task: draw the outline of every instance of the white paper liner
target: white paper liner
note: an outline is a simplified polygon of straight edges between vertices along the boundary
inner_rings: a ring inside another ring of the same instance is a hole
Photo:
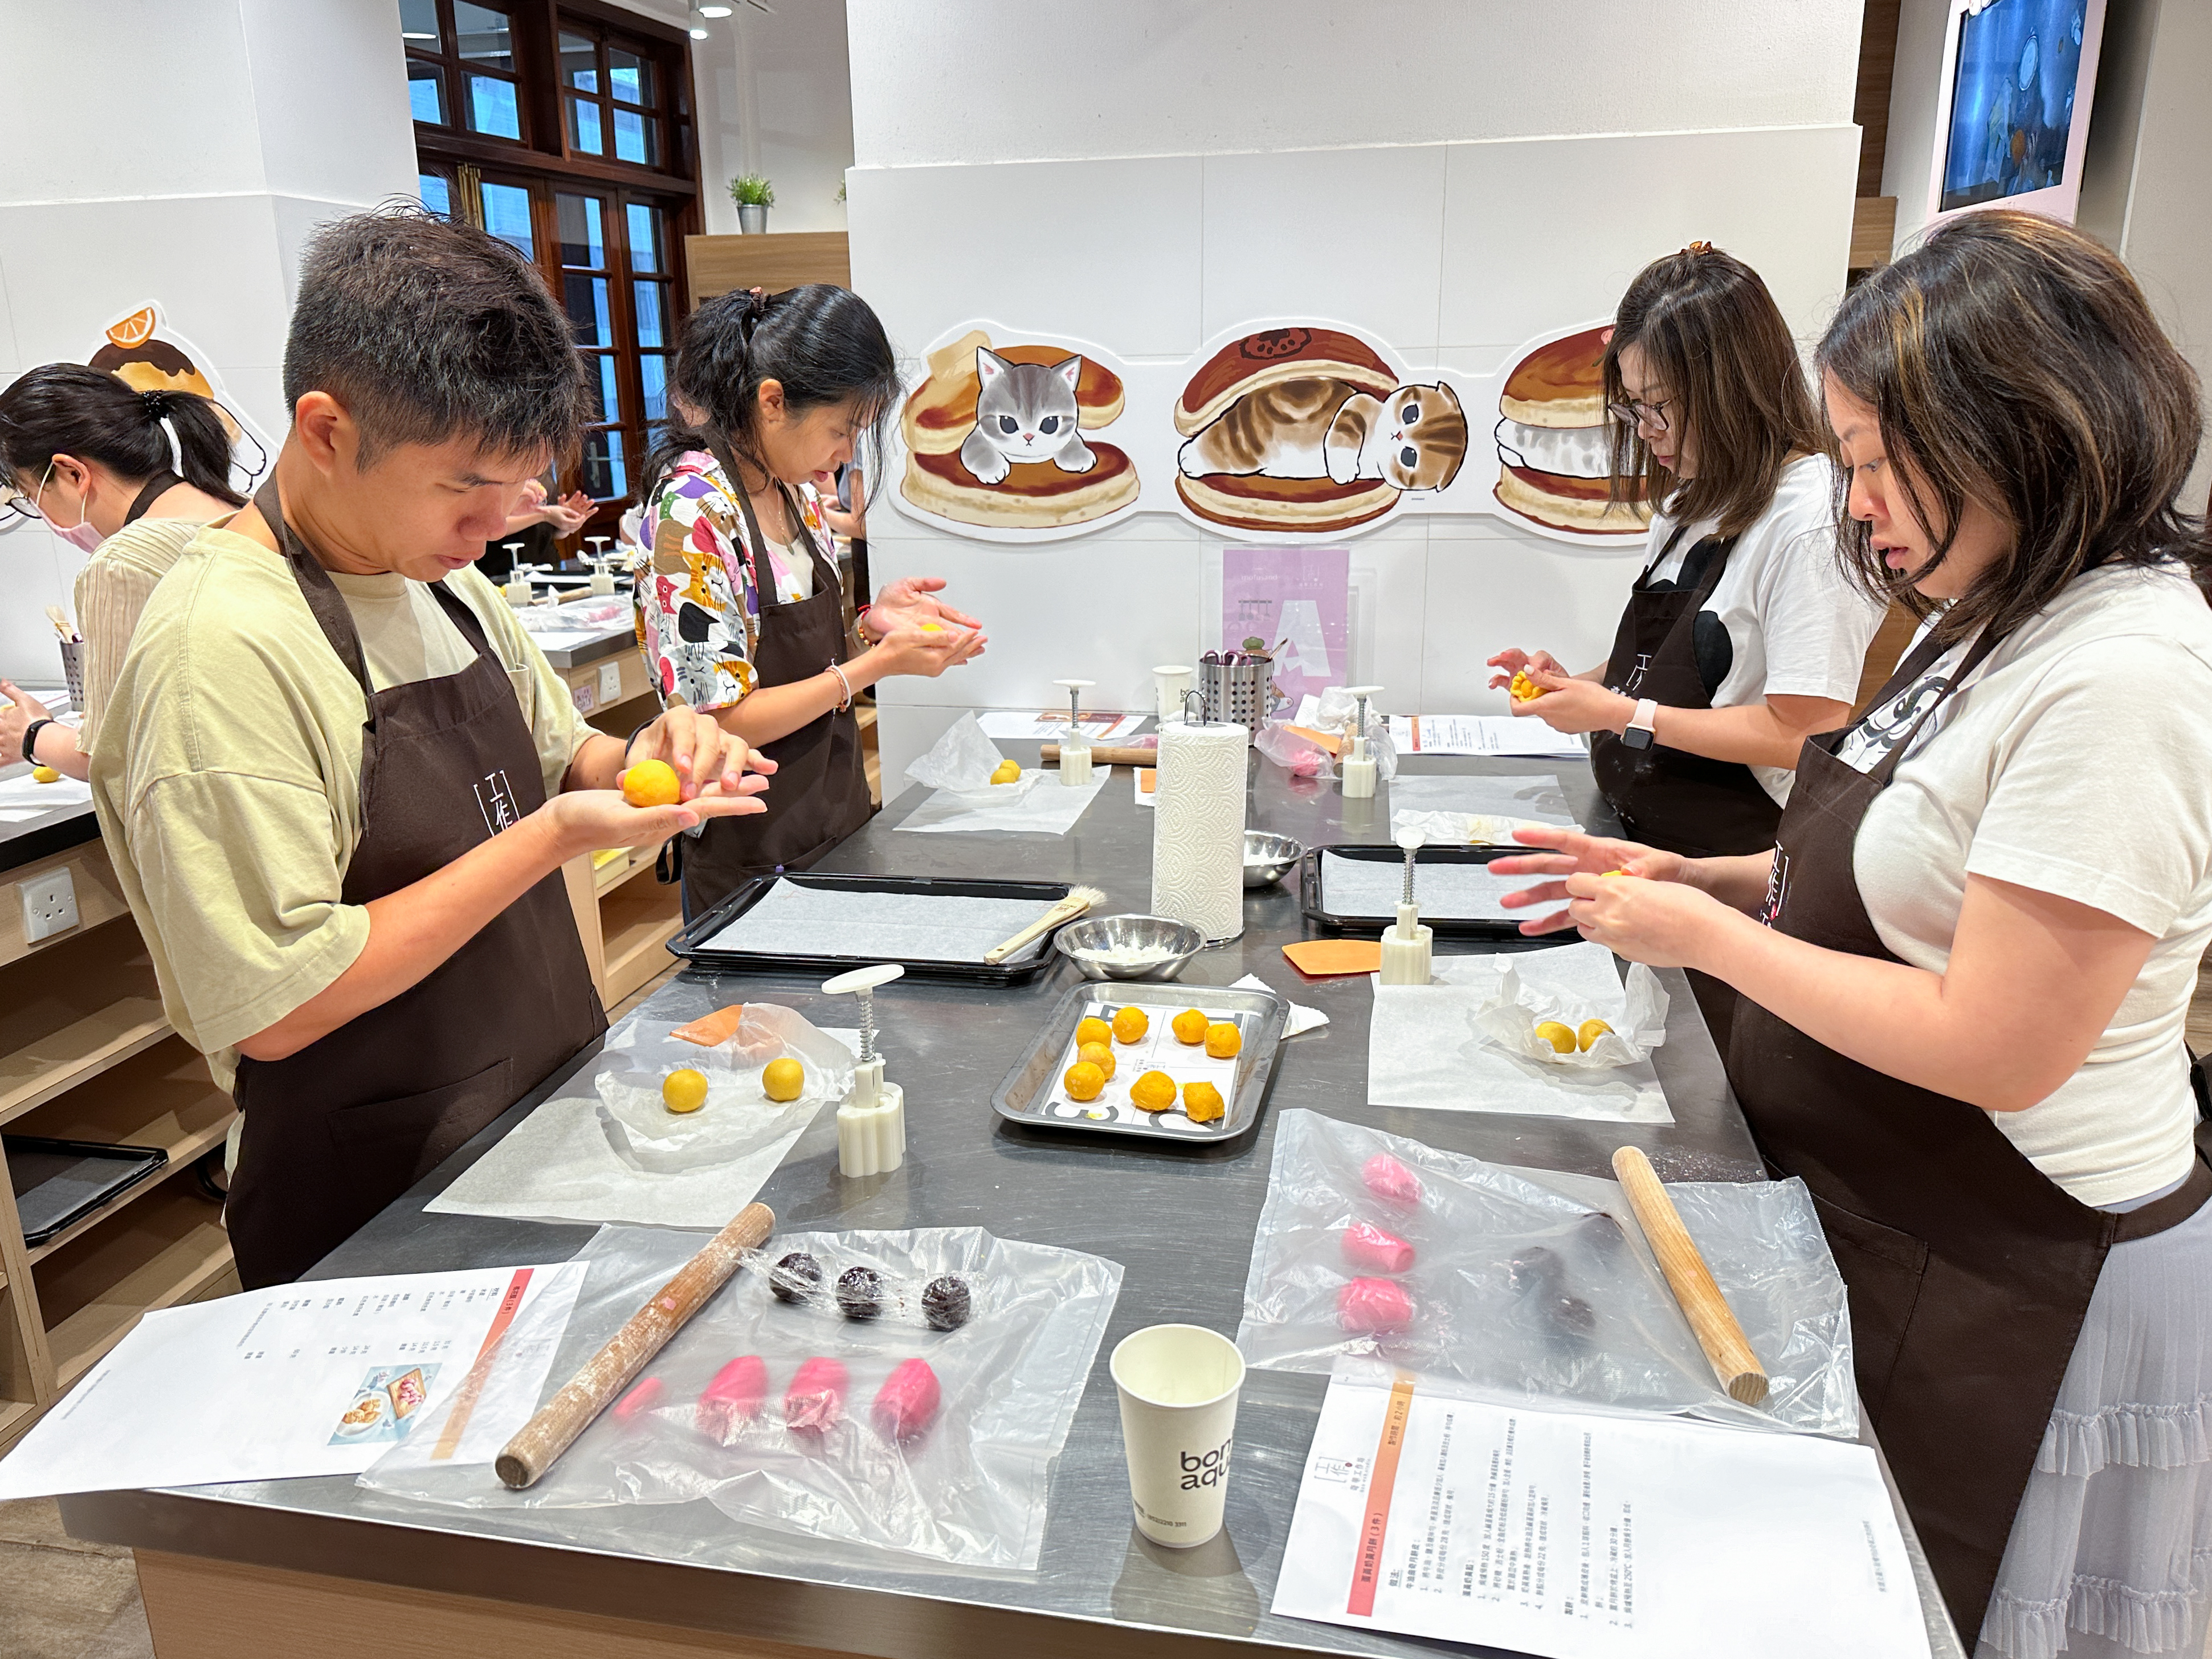
[[[1029,770],[1021,783],[1000,786],[981,792],[935,791],[895,827],[897,830],[926,833],[993,831],[1062,836],[1073,827],[1113,774],[1112,767],[1095,767],[1090,784],[1072,787],[1060,783],[1057,771]],[[999,791],[1011,792],[1000,799]]]
[[[659,1174],[680,1174],[728,1163],[762,1152],[805,1127],[823,1103],[842,1100],[852,1085],[854,1061],[850,1050],[790,1009],[772,1004],[748,1003],[737,1032],[723,1044],[706,1048],[673,1036],[625,1050],[635,1069],[595,1068],[601,1126],[616,1155],[635,1170]],[[692,1114],[672,1114],[665,1105],[661,1085],[671,1070],[701,1070],[708,1082],[706,1104]],[[794,1102],[770,1101],[763,1090],[763,1073],[771,1061],[786,1057],[799,1060],[803,1073],[802,1092]]]
[[[1559,827],[1551,820],[1452,812],[1400,810],[1392,814],[1393,832],[1418,829],[1427,845],[1520,846],[1513,832],[1518,829]]]
[[[810,885],[803,876],[779,880],[755,905],[700,946],[703,950],[781,956],[842,956],[880,960],[981,963],[986,953],[1049,911],[1055,900],[1006,899],[920,893],[886,893]],[[1027,962],[1048,947],[1049,939],[1040,938],[1007,957],[1008,966]]]
[[[1401,811],[1498,817],[1568,826],[1575,823],[1557,775],[1425,775],[1400,776],[1392,781],[1389,798],[1395,818]]]
[[[1529,887],[1533,878],[1525,875],[1506,877],[1492,874],[1486,864],[1420,864],[1416,872],[1416,901],[1423,921],[1442,920],[1523,921],[1531,912],[1505,909],[1501,902],[1504,895]],[[1321,862],[1321,907],[1331,915],[1356,919],[1394,921],[1402,889],[1402,860],[1356,860],[1324,851]]]
[[[1650,1050],[1663,1044],[1668,998],[1648,965],[1631,963],[1621,998],[1586,996],[1558,986],[1523,986],[1513,957],[1502,955],[1493,959],[1500,973],[1495,1001],[1474,1018],[1477,1029],[1503,1052],[1563,1069],[1604,1071],[1644,1060]],[[1534,1033],[1537,1024],[1554,1020],[1577,1032],[1585,1021],[1600,1018],[1613,1028],[1584,1049],[1562,1054]],[[1609,1013],[1601,1005],[1622,1004]]]
[[[1095,1101],[1077,1103],[1066,1095],[1064,1075],[1078,1060],[1076,1039],[1071,1037],[1055,1065],[1051,1089],[1036,1110],[1046,1121],[1146,1124],[1199,1139],[1224,1133],[1233,1115],[1239,1056],[1213,1060],[1202,1045],[1186,1045],[1173,1035],[1170,1020],[1182,1009],[1147,1008],[1147,1032],[1134,1043],[1109,1042],[1116,1063],[1115,1073]],[[1152,1069],[1166,1072],[1176,1085],[1176,1104],[1166,1111],[1153,1114],[1136,1106],[1130,1097],[1130,1087],[1138,1078]],[[1200,1123],[1189,1119],[1182,1107],[1182,1085],[1201,1081],[1212,1083],[1222,1095],[1224,1116]],[[1237,1024],[1248,1047],[1264,1022],[1261,1016],[1211,1008],[1196,994],[1188,1006],[1200,1009],[1210,1021]],[[1111,1019],[1119,1005],[1103,992],[1085,1004],[1082,1016]]]

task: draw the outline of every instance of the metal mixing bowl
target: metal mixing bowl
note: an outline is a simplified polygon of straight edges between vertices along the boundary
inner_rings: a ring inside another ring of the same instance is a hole
[[[1306,849],[1302,843],[1289,836],[1249,830],[1244,834],[1243,884],[1246,890],[1262,888],[1278,883],[1304,856]]]
[[[1056,937],[1057,948],[1090,980],[1170,981],[1204,945],[1204,938],[1196,927],[1165,918],[1142,915],[1119,915],[1078,921],[1061,928]],[[1127,963],[1087,958],[1081,951],[1119,949],[1164,951],[1155,960]]]

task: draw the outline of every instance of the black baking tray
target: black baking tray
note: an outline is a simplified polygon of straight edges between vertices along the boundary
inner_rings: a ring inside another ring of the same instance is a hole
[[[1300,890],[1303,915],[1322,928],[1336,933],[1378,938],[1395,923],[1395,918],[1346,917],[1329,913],[1322,904],[1321,867],[1323,853],[1350,860],[1403,867],[1404,851],[1390,844],[1351,843],[1311,848],[1301,863]],[[1436,937],[1523,940],[1517,921],[1433,918],[1425,914],[1420,920]],[[1538,850],[1526,847],[1475,847],[1424,846],[1415,851],[1415,866],[1487,864],[1496,858],[1523,856]]]
[[[26,1245],[42,1245],[167,1166],[167,1154],[163,1149],[9,1134],[2,1139]]]
[[[710,910],[696,918],[666,943],[670,952],[707,971],[836,973],[881,962],[897,962],[910,976],[994,986],[1027,982],[1056,960],[1051,949],[1055,927],[1024,948],[1020,958],[999,964],[908,959],[878,956],[785,955],[705,948],[703,943],[762,900],[778,880],[806,887],[870,893],[1034,900],[1050,904],[1066,898],[1073,889],[1069,883],[817,873],[769,875],[749,880]]]

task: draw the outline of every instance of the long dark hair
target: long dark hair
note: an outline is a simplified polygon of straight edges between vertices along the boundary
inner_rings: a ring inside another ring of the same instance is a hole
[[[1911,585],[1948,558],[1969,501],[1992,510],[2011,532],[2011,546],[1948,607],[1939,627],[1951,639],[1989,629],[2002,636],[2041,610],[2078,575],[2106,564],[2150,565],[2178,558],[2212,594],[2212,543],[2178,500],[2197,453],[2202,423],[2197,374],[2159,326],[2122,260],[2090,237],[2037,214],[1988,209],[1943,223],[1900,260],[1878,270],[1847,294],[1817,349],[1817,368],[1876,412],[1883,449],[1912,515],[1936,542],[1931,562],[1916,571],[1891,572],[1870,542],[1870,526],[1849,516],[1847,477],[1838,491],[1838,544],[1852,573],[1869,592],[1893,598],[1924,618],[1940,608]]]
[[[770,295],[757,290],[734,290],[706,301],[684,321],[672,389],[704,417],[694,426],[678,417],[672,404],[671,418],[653,444],[641,479],[642,501],[681,454],[720,439],[739,461],[761,466],[758,447],[759,389],[767,380],[777,380],[791,412],[853,402],[860,410],[856,458],[866,450],[865,470],[871,478],[878,475],[884,419],[902,391],[896,359],[878,318],[865,300],[842,286],[815,283]]]
[[[1723,537],[1740,533],[1768,508],[1791,453],[1814,453],[1823,448],[1823,434],[1794,340],[1763,279],[1746,264],[1705,243],[1697,244],[1650,263],[1632,281],[1620,303],[1601,364],[1607,405],[1625,401],[1618,356],[1629,345],[1639,349],[1655,380],[1667,389],[1668,427],[1688,434],[1696,448],[1697,477],[1681,481],[1652,455],[1634,423],[1611,419],[1611,496],[1615,504],[1648,503],[1686,524],[1713,518]]]
[[[76,363],[55,362],[32,368],[0,392],[0,471],[11,486],[27,495],[37,489],[56,454],[95,462],[127,483],[138,484],[173,467],[165,417],[175,432],[182,478],[197,489],[235,506],[244,500],[229,484],[230,436],[213,404],[195,393],[168,390],[138,392],[112,374]]]

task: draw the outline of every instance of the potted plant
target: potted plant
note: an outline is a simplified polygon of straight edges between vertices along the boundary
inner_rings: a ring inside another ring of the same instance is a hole
[[[737,207],[741,232],[746,234],[758,234],[766,232],[768,210],[775,203],[775,193],[770,181],[763,175],[747,173],[732,179],[729,185],[730,194]]]

